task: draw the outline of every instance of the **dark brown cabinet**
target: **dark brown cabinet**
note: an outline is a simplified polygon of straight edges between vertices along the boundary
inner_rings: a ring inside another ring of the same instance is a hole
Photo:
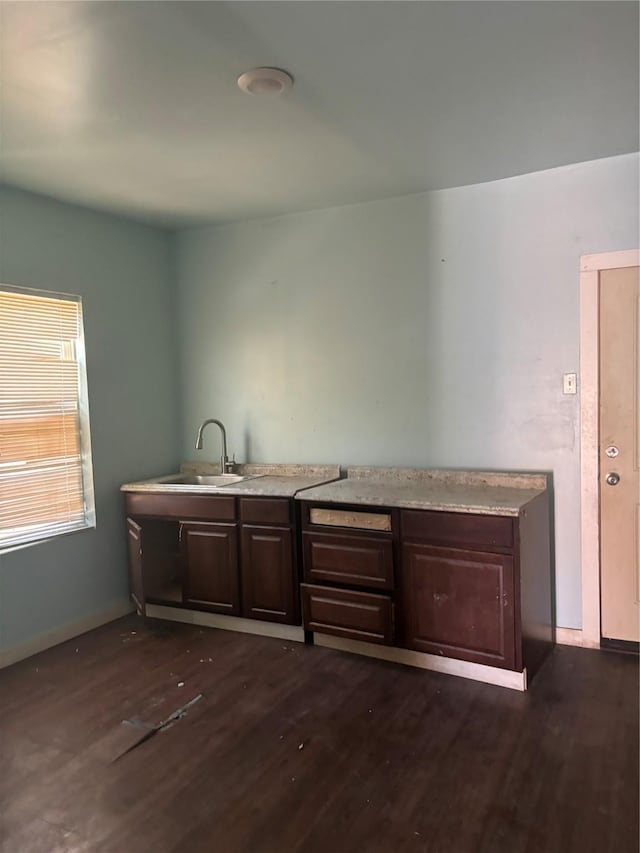
[[[290,624],[300,624],[298,564],[296,527],[293,501],[287,498],[271,497],[241,497],[239,501],[239,512],[241,543],[240,571],[242,590],[242,615],[248,618]]]
[[[184,578],[184,602],[210,611],[235,615],[240,614],[240,590],[238,572],[237,528],[235,524],[192,522],[183,522],[180,527],[180,539]]]
[[[517,516],[329,504],[305,505],[301,508],[303,535],[303,624],[306,630],[366,642],[394,645],[401,649],[521,672],[525,666],[531,678],[553,643],[548,496],[543,492],[530,500]]]
[[[402,550],[403,585],[401,603],[404,627],[404,646],[419,651],[512,669],[515,664],[514,625],[514,591],[513,560],[511,556],[438,547],[416,542],[404,542]]]
[[[143,614],[148,604],[185,608],[290,624],[300,624],[299,589],[296,525],[292,499],[284,498],[248,498],[218,495],[153,494],[131,493],[126,498],[131,598]]]
[[[521,672],[525,667],[531,677],[552,647],[553,641],[548,496],[544,491],[529,502],[517,516],[403,510],[400,515],[402,548],[399,620],[401,624],[400,642],[405,648]]]

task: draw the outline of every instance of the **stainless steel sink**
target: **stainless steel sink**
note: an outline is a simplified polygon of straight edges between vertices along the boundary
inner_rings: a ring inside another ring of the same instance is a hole
[[[166,478],[159,481],[164,485],[201,486],[212,486],[219,487],[233,484],[250,479],[255,479],[257,475],[240,475],[232,474],[210,475],[181,474],[176,476]]]

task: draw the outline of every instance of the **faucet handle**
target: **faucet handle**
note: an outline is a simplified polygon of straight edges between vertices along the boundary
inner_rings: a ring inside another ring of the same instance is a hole
[[[223,473],[228,473],[230,474],[235,473],[237,466],[235,459],[235,454],[233,454],[232,462],[227,459],[223,462],[224,468]]]

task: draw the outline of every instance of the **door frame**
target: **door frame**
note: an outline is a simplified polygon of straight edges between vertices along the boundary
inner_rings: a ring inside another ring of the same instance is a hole
[[[601,637],[600,585],[600,495],[599,472],[599,294],[600,272],[604,270],[636,266],[640,265],[640,250],[621,251],[586,255],[580,257],[580,421],[581,477],[581,550],[582,582],[582,645],[599,648]]]

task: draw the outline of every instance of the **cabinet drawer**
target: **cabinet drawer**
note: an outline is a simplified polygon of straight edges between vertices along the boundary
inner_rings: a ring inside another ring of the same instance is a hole
[[[291,521],[291,503],[288,499],[276,498],[240,498],[240,518],[242,522],[264,524],[289,524]]]
[[[233,497],[201,495],[167,494],[138,494],[128,493],[126,499],[127,516],[136,516],[167,517],[177,519],[195,519],[231,521],[235,519],[235,505]]]
[[[483,548],[492,547],[512,549],[514,544],[513,519],[509,517],[491,516],[459,513],[403,510],[401,516],[402,535],[404,539],[412,538],[423,539],[435,544],[460,545]]]
[[[371,535],[337,534],[327,534],[315,532],[303,532],[304,577],[306,581],[315,582],[319,581],[378,589],[392,589],[394,584],[392,543],[390,539]]]
[[[389,596],[385,596],[306,584],[302,584],[303,625],[306,630],[320,632],[373,643],[390,645],[393,641],[393,605]]]

